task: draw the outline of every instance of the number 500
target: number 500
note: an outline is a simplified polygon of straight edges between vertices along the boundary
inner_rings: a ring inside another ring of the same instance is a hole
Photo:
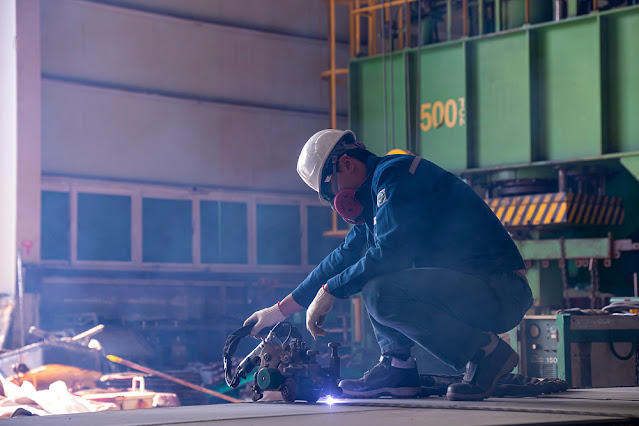
[[[444,123],[449,129],[457,125],[461,126],[465,125],[465,97],[460,97],[457,102],[453,99],[448,99],[445,103],[441,101],[437,101],[433,103],[425,103],[421,104],[420,115],[420,126],[422,131],[426,132],[433,128],[439,128]]]

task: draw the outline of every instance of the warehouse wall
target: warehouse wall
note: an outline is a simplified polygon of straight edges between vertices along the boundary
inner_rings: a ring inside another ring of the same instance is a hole
[[[14,294],[15,266],[16,228],[17,204],[16,196],[17,190],[17,81],[16,30],[16,6],[14,1],[0,2],[0,71],[0,126],[0,189],[0,200],[2,200],[2,209],[0,209],[0,235],[4,235],[0,242],[0,294]],[[4,339],[4,330],[0,330],[0,339]]]
[[[313,132],[328,126],[328,83],[320,81],[319,74],[328,67],[328,42],[319,38],[318,24],[300,29],[297,20],[283,17],[300,16],[300,22],[317,22],[318,5],[301,9],[296,1],[279,1],[277,14],[261,2],[149,2],[139,1],[102,3],[79,0],[41,0],[42,68],[42,173],[173,183],[301,191],[307,190],[295,173],[295,162],[302,144]],[[346,90],[342,90],[338,105],[341,126],[345,126]],[[345,64],[348,56],[348,45],[338,45],[338,64]],[[241,21],[240,12],[256,19]],[[293,23],[292,30],[286,31],[284,20]],[[266,8],[269,14],[255,8]]]
[[[305,37],[323,39],[327,38],[327,1],[321,0],[178,0],[91,0],[96,2],[120,6],[167,15],[194,19],[208,22],[261,30]],[[337,41],[348,42],[349,32],[347,6],[336,5],[336,31]]]

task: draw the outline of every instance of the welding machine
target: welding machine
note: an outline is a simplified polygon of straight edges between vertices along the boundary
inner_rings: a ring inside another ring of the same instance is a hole
[[[257,368],[252,388],[252,401],[259,401],[263,396],[265,391],[279,391],[284,401],[291,403],[297,400],[301,400],[313,403],[323,396],[340,397],[343,391],[338,386],[340,375],[340,358],[338,352],[339,342],[328,343],[330,349],[329,366],[325,368],[320,366],[317,360],[318,351],[307,348],[298,329],[288,322],[280,322],[273,327],[265,337],[260,333],[262,341],[254,350],[243,359],[234,371],[232,364],[232,357],[240,339],[248,336],[254,324],[252,323],[237,330],[228,337],[223,352],[223,356],[226,384],[232,388],[238,387],[240,381]]]
[[[573,387],[587,388],[594,387],[638,386],[639,382],[639,357],[636,350],[639,343],[639,315],[586,315],[568,312],[555,315],[525,316],[518,327],[510,331],[511,346],[521,355],[517,373],[527,376],[542,378],[559,378],[566,381]]]
[[[524,317],[517,328],[511,330],[511,347],[519,353],[520,359],[516,372],[523,375],[540,378],[558,378],[558,334],[556,318],[554,315],[531,315]]]

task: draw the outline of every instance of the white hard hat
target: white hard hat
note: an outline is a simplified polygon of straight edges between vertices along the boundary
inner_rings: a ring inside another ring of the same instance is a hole
[[[321,196],[320,192],[322,176],[322,171],[331,153],[339,141],[345,136],[351,136],[347,140],[351,142],[355,142],[355,134],[350,130],[325,129],[318,132],[311,136],[304,146],[300,154],[297,165],[297,172],[305,183],[314,190],[320,194],[320,200],[324,201]]]

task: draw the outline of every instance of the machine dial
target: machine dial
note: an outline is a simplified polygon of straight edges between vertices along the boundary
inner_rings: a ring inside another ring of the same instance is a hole
[[[534,324],[532,324],[529,328],[529,333],[530,337],[535,338],[539,337],[540,335],[540,329],[538,325]]]

